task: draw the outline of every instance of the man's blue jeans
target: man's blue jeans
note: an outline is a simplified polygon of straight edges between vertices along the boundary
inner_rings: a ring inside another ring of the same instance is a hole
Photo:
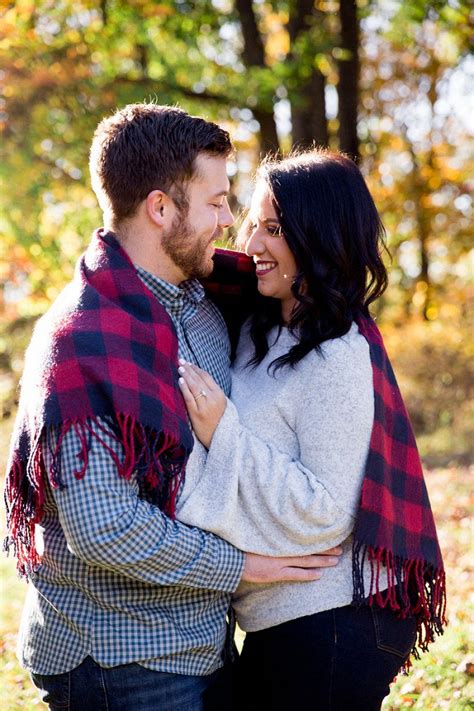
[[[151,670],[135,663],[109,668],[100,667],[91,657],[87,657],[79,666],[69,672],[56,675],[42,675],[32,674],[33,683],[41,690],[41,698],[49,707],[51,711],[200,711],[210,708],[225,708],[225,698],[222,707],[215,697],[220,671],[208,676],[192,676],[164,673]]]

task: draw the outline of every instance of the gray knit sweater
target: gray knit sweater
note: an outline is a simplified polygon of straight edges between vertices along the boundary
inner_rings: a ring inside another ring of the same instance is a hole
[[[324,570],[321,580],[301,583],[257,584],[241,583],[232,600],[240,626],[247,631],[263,629],[298,617],[349,604],[352,599],[352,568],[351,539],[369,445],[374,413],[372,373],[368,344],[354,323],[346,336],[323,343],[322,355],[312,351],[293,369],[286,367],[274,376],[267,374],[267,367],[273,359],[288,351],[294,341],[287,329],[283,328],[279,337],[277,327],[270,334],[270,349],[264,360],[255,368],[244,367],[254,350],[246,325],[243,330],[233,371],[231,398],[219,423],[208,452],[198,445],[187,467],[186,482],[178,504],[178,518],[185,523],[212,531],[244,551],[280,556],[321,552],[340,543],[345,550],[337,567]],[[367,570],[366,585],[371,580]]]

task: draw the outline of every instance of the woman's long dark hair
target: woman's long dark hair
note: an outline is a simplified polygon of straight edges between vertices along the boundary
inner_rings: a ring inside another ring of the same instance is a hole
[[[341,153],[318,148],[279,160],[265,161],[257,170],[257,181],[263,180],[267,184],[287,243],[299,269],[291,289],[297,302],[287,327],[299,340],[287,353],[272,362],[273,371],[287,365],[293,366],[315,348],[319,352],[322,342],[347,334],[356,315],[368,315],[368,306],[382,294],[387,285],[387,274],[381,255],[385,248],[385,231],[372,198],[360,170],[350,158]],[[271,328],[282,323],[280,301],[259,296],[257,308],[253,315],[250,332],[255,348],[255,354],[249,363],[255,365],[262,361],[269,349],[267,336]]]

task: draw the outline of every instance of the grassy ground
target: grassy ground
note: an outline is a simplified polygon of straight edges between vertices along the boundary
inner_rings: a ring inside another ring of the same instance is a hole
[[[472,510],[469,499],[474,468],[454,468],[434,469],[427,473],[427,482],[437,522],[448,575],[448,607],[450,623],[444,636],[433,645],[430,652],[415,664],[409,675],[398,678],[384,704],[384,711],[392,711],[409,708],[426,711],[445,709],[452,711],[466,711],[474,708],[474,651],[468,640],[469,628],[471,622],[471,640],[474,603],[474,588],[469,567],[472,562]],[[38,699],[27,674],[19,667],[14,655],[15,641],[26,584],[16,577],[13,560],[0,556],[0,695],[2,711],[42,709],[46,708]],[[0,467],[4,469],[10,424],[0,422]]]

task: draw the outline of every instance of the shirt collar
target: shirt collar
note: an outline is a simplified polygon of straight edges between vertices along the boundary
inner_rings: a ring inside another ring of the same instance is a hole
[[[172,284],[158,277],[139,266],[136,266],[137,273],[145,284],[159,301],[165,306],[171,307],[176,305],[180,302],[188,301],[194,304],[198,304],[205,297],[205,290],[201,283],[196,279],[192,279],[186,280],[177,285]]]

